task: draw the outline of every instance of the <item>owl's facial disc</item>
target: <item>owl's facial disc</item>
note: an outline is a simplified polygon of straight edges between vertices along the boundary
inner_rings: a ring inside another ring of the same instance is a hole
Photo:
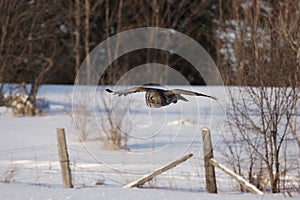
[[[148,91],[146,94],[146,105],[152,108],[155,107],[161,107],[159,104],[159,102],[157,102],[157,98],[156,93],[152,91]]]

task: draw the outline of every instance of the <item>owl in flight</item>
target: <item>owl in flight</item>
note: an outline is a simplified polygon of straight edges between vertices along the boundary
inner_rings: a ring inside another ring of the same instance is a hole
[[[166,90],[158,88],[148,86],[160,86],[156,84],[145,84],[145,85],[138,87],[134,87],[129,89],[116,91],[113,91],[109,89],[106,89],[107,92],[112,93],[115,95],[122,96],[122,95],[126,96],[126,95],[138,92],[146,92],[145,97],[147,107],[148,106],[152,108],[157,108],[161,107],[166,106],[172,103],[176,104],[178,100],[187,101],[189,101],[184,97],[181,95],[200,96],[210,98],[216,100],[216,98],[211,96],[210,96],[200,93],[192,91],[185,90],[179,89]]]

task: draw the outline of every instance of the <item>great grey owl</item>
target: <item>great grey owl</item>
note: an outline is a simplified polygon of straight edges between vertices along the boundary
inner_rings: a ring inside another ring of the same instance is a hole
[[[106,89],[107,92],[112,93],[115,95],[122,96],[122,95],[126,96],[126,95],[138,92],[146,92],[145,97],[147,107],[148,106],[152,108],[157,108],[161,107],[166,106],[172,103],[176,104],[178,100],[187,101],[189,101],[181,95],[200,96],[210,98],[216,100],[216,98],[211,96],[196,92],[187,90],[179,89],[166,90],[158,88],[153,87],[149,87],[154,85],[159,86],[157,85],[151,84],[147,84],[139,87],[134,87],[129,89],[116,91],[113,91],[109,89]]]

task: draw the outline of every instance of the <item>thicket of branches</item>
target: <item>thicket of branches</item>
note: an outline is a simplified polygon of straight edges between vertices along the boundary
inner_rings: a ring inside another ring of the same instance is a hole
[[[1,1],[0,5],[1,19],[0,17],[1,29],[0,59],[2,75],[0,79],[1,82],[24,82],[28,83],[33,81],[42,73],[40,69],[49,62],[44,57],[52,60],[54,65],[47,75],[47,79],[40,81],[51,83],[74,83],[75,77],[82,61],[92,49],[102,41],[111,36],[123,31],[139,27],[159,27],[172,28],[188,35],[199,41],[211,53],[215,52],[213,38],[210,33],[212,24],[212,17],[215,11],[216,1],[163,1],[133,0],[129,1],[87,0],[49,1],[41,0],[37,0],[23,1],[13,0],[11,1]],[[146,63],[145,57],[150,61],[156,61],[164,63],[168,62],[170,55],[165,52],[157,53],[148,50],[137,52],[128,59],[124,58],[122,64],[113,66],[114,72],[124,73],[128,67],[133,67],[140,63]],[[174,57],[173,66],[186,75],[190,72],[182,67],[176,66],[176,57]],[[192,81],[197,83],[197,79]],[[106,83],[111,81],[105,80]]]
[[[300,22],[300,13],[295,11],[300,9],[300,1],[269,1],[255,0],[234,8],[231,14],[234,18],[230,21],[223,23],[221,29],[224,33],[234,33],[235,37],[231,42],[232,46],[225,48],[227,56],[231,61],[223,66],[223,70],[230,70],[230,76],[225,76],[227,82],[244,86],[229,88],[230,102],[228,121],[231,137],[223,138],[227,146],[227,151],[223,151],[227,160],[238,174],[246,177],[254,184],[262,190],[270,190],[275,193],[282,190],[289,191],[298,187],[293,185],[287,185],[285,179],[293,168],[294,163],[290,159],[289,151],[295,152],[300,143],[299,136],[299,115],[298,110],[299,106],[300,50],[300,32],[298,31]],[[234,0],[231,5],[240,5],[241,1]],[[225,36],[221,39],[232,39]]]

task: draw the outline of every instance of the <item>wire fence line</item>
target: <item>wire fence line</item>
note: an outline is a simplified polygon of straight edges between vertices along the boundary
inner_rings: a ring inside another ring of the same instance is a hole
[[[56,144],[46,144],[44,145],[37,145],[24,147],[9,149],[4,150],[0,150],[0,154],[10,153],[19,152],[30,151],[39,150],[47,148],[51,146],[56,146]]]
[[[44,145],[39,145],[0,150],[0,182],[11,183],[21,183],[46,187],[61,187],[61,174],[57,149],[57,144],[46,144]],[[117,170],[107,166],[95,159],[80,145],[72,145],[68,145],[68,149],[72,174],[72,180],[75,187],[102,185],[122,186],[132,181],[139,179],[145,174],[137,169],[137,172]],[[155,178],[150,182],[144,185],[144,187],[159,188],[167,188],[171,189],[192,191],[199,192],[205,191],[205,176],[203,162],[201,155],[196,155],[195,158],[181,166],[166,172]],[[228,176],[217,170],[216,171],[218,188],[219,192],[230,192],[239,190],[238,184]],[[296,155],[290,155],[287,159],[294,163],[293,167],[288,169],[294,172],[300,174],[300,169],[299,162]],[[293,187],[298,187],[295,181],[296,176],[286,176],[283,180],[285,184],[290,185]],[[123,168],[134,167],[127,164],[119,163]],[[218,159],[222,160],[218,152],[216,152]],[[140,165],[147,165],[147,163],[140,163]]]
[[[11,183],[20,183],[50,187],[61,187],[61,176],[58,153],[56,144],[48,144],[46,145],[40,145],[23,147],[10,149],[0,150],[0,182]],[[140,178],[144,173],[136,173],[128,171],[116,170],[110,168],[91,157],[87,151],[79,145],[80,146],[70,145],[68,148],[70,159],[70,165],[72,173],[72,180],[75,186],[86,186],[107,184],[108,185],[122,186],[133,180]],[[171,170],[163,174],[156,178],[145,187],[183,188],[194,191],[202,190],[204,187],[204,175],[198,167],[192,166],[190,171],[183,167],[176,170]]]

